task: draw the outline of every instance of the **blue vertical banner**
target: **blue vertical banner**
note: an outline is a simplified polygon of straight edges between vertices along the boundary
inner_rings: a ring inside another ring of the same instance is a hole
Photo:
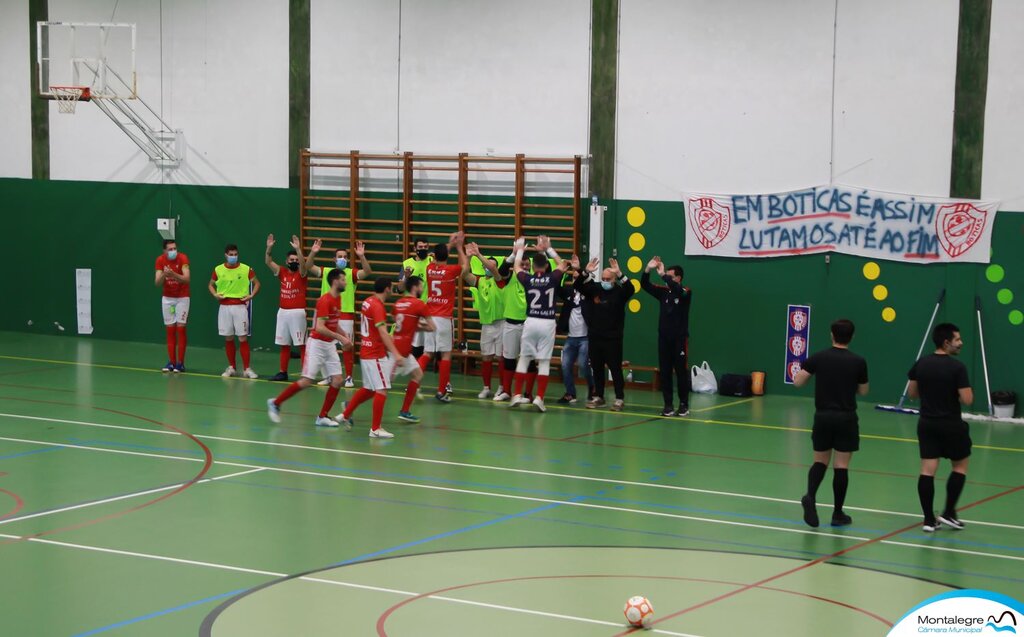
[[[793,384],[793,380],[796,374],[802,369],[802,365],[808,357],[810,325],[810,305],[788,305],[787,315],[785,370],[784,376],[786,384]]]

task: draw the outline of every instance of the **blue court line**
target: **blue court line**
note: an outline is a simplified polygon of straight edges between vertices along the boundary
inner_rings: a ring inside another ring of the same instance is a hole
[[[250,589],[244,588],[192,601],[181,605],[160,610],[148,614],[125,620],[76,634],[72,637],[86,637],[113,630],[158,617],[236,595]]]
[[[0,460],[12,459],[14,458],[61,450],[67,448],[63,446],[48,446],[48,447],[4,455],[0,456]]]

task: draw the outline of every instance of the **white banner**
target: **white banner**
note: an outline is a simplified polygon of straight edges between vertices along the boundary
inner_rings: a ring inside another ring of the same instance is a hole
[[[846,186],[826,186],[781,193],[757,195],[723,195],[683,193],[686,222],[685,255],[735,257],[774,257],[826,252],[837,252],[879,259],[918,263],[989,262],[991,237],[998,202],[910,196]]]

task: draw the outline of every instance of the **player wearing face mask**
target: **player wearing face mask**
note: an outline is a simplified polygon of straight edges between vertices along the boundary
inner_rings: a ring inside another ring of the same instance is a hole
[[[407,278],[414,276],[426,282],[426,269],[433,261],[433,257],[430,253],[430,245],[427,240],[421,238],[415,241],[413,256],[404,260],[399,273],[397,283],[401,294],[404,290]],[[414,337],[412,351],[412,355],[417,358],[423,355],[424,347],[424,335],[423,331],[417,331]],[[420,299],[426,303],[428,296],[428,288],[424,284]]]
[[[280,371],[269,379],[275,381],[288,381],[288,368],[292,346],[300,347],[300,352],[304,354],[304,348],[307,322],[306,317],[306,292],[308,281],[308,274],[300,240],[297,236],[292,236],[290,244],[293,248],[288,251],[284,267],[279,266],[273,259],[271,252],[275,242],[273,234],[267,237],[265,262],[280,283],[280,295],[277,319],[275,343],[280,346]]]
[[[321,277],[321,294],[327,294],[330,290],[330,286],[327,282],[329,273],[336,268],[344,272],[345,286],[341,296],[342,312],[339,324],[342,333],[347,334],[349,339],[353,338],[355,307],[355,298],[356,284],[372,274],[372,268],[365,254],[365,244],[360,241],[355,241],[354,253],[359,262],[359,270],[350,267],[349,250],[342,248],[335,250],[333,266],[321,267],[312,263],[323,242],[318,239],[313,245],[306,261],[309,274],[314,277]],[[354,350],[343,350],[345,376],[344,387],[353,387],[352,372],[354,365]],[[318,384],[327,385],[326,378]]]
[[[258,377],[250,366],[250,350],[248,339],[250,329],[249,302],[260,290],[260,283],[252,269],[247,265],[240,262],[238,249],[235,244],[228,244],[225,248],[225,263],[216,267],[208,284],[208,290],[220,303],[218,318],[218,333],[225,338],[225,351],[229,365],[221,376],[230,377],[235,375],[235,338],[237,337],[243,365],[243,377],[253,379]]]
[[[582,269],[578,257],[574,255],[571,265],[581,273],[573,287],[583,295],[582,312],[588,328],[589,355],[594,381],[594,396],[586,403],[586,408],[599,408],[605,405],[604,390],[607,368],[612,376],[616,398],[611,408],[614,411],[622,411],[624,404],[624,380],[622,372],[623,344],[623,328],[626,305],[635,292],[634,286],[620,270],[616,259],[608,259],[609,266],[602,271],[599,283],[592,280],[599,266],[599,260],[594,258]]]
[[[164,252],[156,259],[155,285],[162,288],[161,304],[166,333],[168,361],[161,371],[181,373],[185,371],[184,362],[186,346],[186,326],[190,304],[190,294],[189,290],[190,272],[188,256],[178,251],[175,240],[169,239],[163,241]]]

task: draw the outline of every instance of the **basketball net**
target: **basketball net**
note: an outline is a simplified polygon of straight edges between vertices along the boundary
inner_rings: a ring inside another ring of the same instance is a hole
[[[57,104],[59,114],[75,114],[77,103],[88,93],[88,88],[84,87],[58,86],[50,86],[51,92]]]

